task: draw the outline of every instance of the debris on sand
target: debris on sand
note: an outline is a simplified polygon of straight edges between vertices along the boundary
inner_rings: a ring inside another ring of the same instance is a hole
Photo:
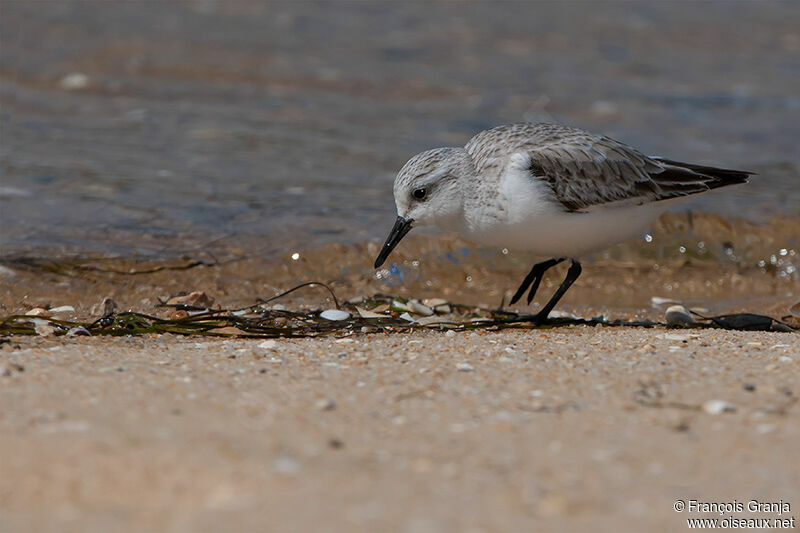
[[[104,314],[100,318],[87,322],[56,318],[44,307],[36,307],[24,315],[13,315],[0,319],[0,334],[57,335],[73,334],[108,335],[155,334],[202,335],[277,338],[311,337],[323,335],[349,335],[355,332],[369,333],[406,331],[415,328],[422,328],[453,331],[551,328],[582,325],[589,326],[661,327],[680,324],[685,328],[714,328],[759,331],[796,331],[791,326],[767,316],[751,314],[707,316],[674,305],[666,323],[643,320],[610,320],[602,316],[586,319],[566,313],[552,313],[544,324],[532,324],[526,315],[504,310],[462,305],[440,299],[417,300],[379,294],[368,298],[355,298],[341,304],[329,286],[318,282],[307,282],[269,299],[239,309],[224,309],[214,305],[214,299],[201,290],[173,296],[160,306],[174,308],[168,319],[133,311],[115,312],[116,303],[109,298],[103,299],[102,310],[94,305],[91,315]],[[323,310],[306,309],[292,310],[273,301],[302,287],[321,286],[328,290],[337,307]],[[69,310],[73,306],[62,306],[59,310]]]
[[[333,321],[341,321],[346,320],[350,317],[350,313],[345,311],[330,309],[331,310],[326,310],[320,313],[320,317],[326,320]]]
[[[686,327],[690,326],[694,324],[694,320],[684,306],[680,305],[672,305],[665,311],[665,319],[668,325]]]
[[[187,294],[177,295],[168,299],[165,305],[170,306],[180,306],[189,307],[197,309],[210,309],[213,305],[215,300],[202,291],[195,291]]]
[[[705,412],[711,415],[717,415],[728,412],[734,412],[738,409],[736,406],[728,402],[721,400],[709,400],[704,403],[702,407]]]

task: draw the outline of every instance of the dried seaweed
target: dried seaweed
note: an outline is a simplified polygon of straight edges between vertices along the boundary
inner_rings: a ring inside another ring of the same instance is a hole
[[[535,325],[529,321],[529,316],[508,311],[477,308],[459,304],[447,303],[452,310],[449,315],[411,319],[396,311],[387,311],[383,316],[366,318],[360,316],[356,305],[368,309],[407,300],[395,296],[380,294],[354,302],[341,303],[329,286],[320,282],[307,282],[250,306],[234,309],[201,309],[185,305],[172,305],[164,303],[160,306],[185,311],[186,316],[166,318],[130,311],[113,314],[88,322],[63,320],[55,318],[24,315],[11,315],[0,320],[0,335],[37,335],[37,325],[46,324],[57,335],[109,335],[114,336],[148,334],[204,335],[221,337],[286,338],[298,338],[331,335],[347,335],[357,332],[367,333],[403,331],[413,329],[440,329],[473,330],[536,329],[584,325],[615,327],[669,327],[665,323],[643,320],[636,321],[608,320],[601,316],[588,319],[573,317],[549,318],[545,324]],[[337,309],[345,309],[351,314],[347,319],[334,321],[321,318],[319,309],[286,310],[265,307],[269,303],[301,289],[320,285],[329,292]],[[713,317],[698,316],[705,321],[694,324],[694,328],[714,328],[744,330],[796,331],[789,326],[771,317],[746,313]]]

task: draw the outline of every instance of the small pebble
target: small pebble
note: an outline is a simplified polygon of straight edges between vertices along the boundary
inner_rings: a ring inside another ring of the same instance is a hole
[[[319,316],[324,319],[332,321],[340,321],[348,319],[350,316],[349,312],[333,309],[322,311]]]
[[[185,295],[174,296],[165,303],[168,305],[181,305],[199,308],[210,308],[214,302],[214,298],[209,296],[203,291],[195,291]]]
[[[82,89],[88,86],[89,80],[88,76],[82,73],[75,72],[66,75],[61,78],[58,85],[63,89],[68,90],[75,90]]]
[[[667,324],[675,326],[691,326],[694,322],[692,317],[682,305],[673,305],[666,310],[665,317]]]
[[[565,311],[557,310],[553,310],[549,313],[548,317],[553,318],[559,318],[578,319],[579,317],[571,313]]]
[[[456,332],[452,330],[447,330],[444,335],[448,338],[452,338],[456,336]]]
[[[45,309],[40,307],[36,307],[31,309],[24,314],[30,316],[50,317],[51,315],[49,311]]]
[[[318,410],[322,410],[326,411],[335,410],[336,408],[336,402],[329,398],[322,398],[316,402],[315,406]]]
[[[117,304],[111,297],[107,297],[102,300],[102,302],[93,306],[92,307],[91,311],[92,316],[100,316],[101,318],[105,318],[113,315],[117,308]]]
[[[470,372],[475,370],[473,366],[468,363],[459,363],[456,365],[456,369],[463,372]]]
[[[54,336],[56,331],[56,327],[44,320],[34,319],[35,329],[36,333],[41,336],[45,337]]]
[[[727,412],[734,412],[738,409],[736,406],[728,402],[721,400],[709,400],[704,403],[702,407],[705,412],[711,415],[716,415],[721,414]]]
[[[170,315],[170,319],[173,320],[180,320],[188,317],[189,315],[187,311],[183,310],[177,310]]]
[[[668,333],[657,336],[666,340],[675,341],[688,341],[690,338],[690,336],[686,335]]]
[[[283,456],[275,459],[272,463],[272,470],[277,473],[292,475],[296,475],[301,470],[300,463],[289,457]]]
[[[274,340],[270,339],[262,342],[258,345],[260,348],[265,349],[276,349],[279,347],[279,343]]]

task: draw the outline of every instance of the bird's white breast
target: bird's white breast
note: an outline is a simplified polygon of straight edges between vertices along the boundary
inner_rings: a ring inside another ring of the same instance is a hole
[[[465,209],[465,223],[461,233],[465,239],[491,246],[529,251],[541,256],[556,257],[579,257],[639,235],[659,216],[676,202],[672,200],[647,203],[641,205],[605,204],[591,208],[584,212],[566,212],[554,197],[552,191],[547,183],[531,176],[523,161],[512,156],[497,182],[483,182],[488,186],[499,187],[499,193],[489,202],[474,202]]]

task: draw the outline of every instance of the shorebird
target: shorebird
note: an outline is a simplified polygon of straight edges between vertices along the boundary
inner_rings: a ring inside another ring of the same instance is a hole
[[[527,251],[551,258],[533,265],[510,301],[513,306],[528,290],[527,303],[531,303],[546,271],[565,260],[571,261],[566,277],[538,314],[525,317],[532,322],[541,324],[581,273],[580,257],[638,235],[666,210],[691,196],[721,187],[747,182],[752,172],[679,162],[661,157],[646,156],[632,147],[608,137],[565,126],[540,123],[521,123],[495,127],[478,133],[463,147],[436,148],[413,156],[402,168],[395,179],[393,191],[398,217],[374,264],[378,269],[413,226],[432,225],[457,233],[466,240],[480,244]]]

